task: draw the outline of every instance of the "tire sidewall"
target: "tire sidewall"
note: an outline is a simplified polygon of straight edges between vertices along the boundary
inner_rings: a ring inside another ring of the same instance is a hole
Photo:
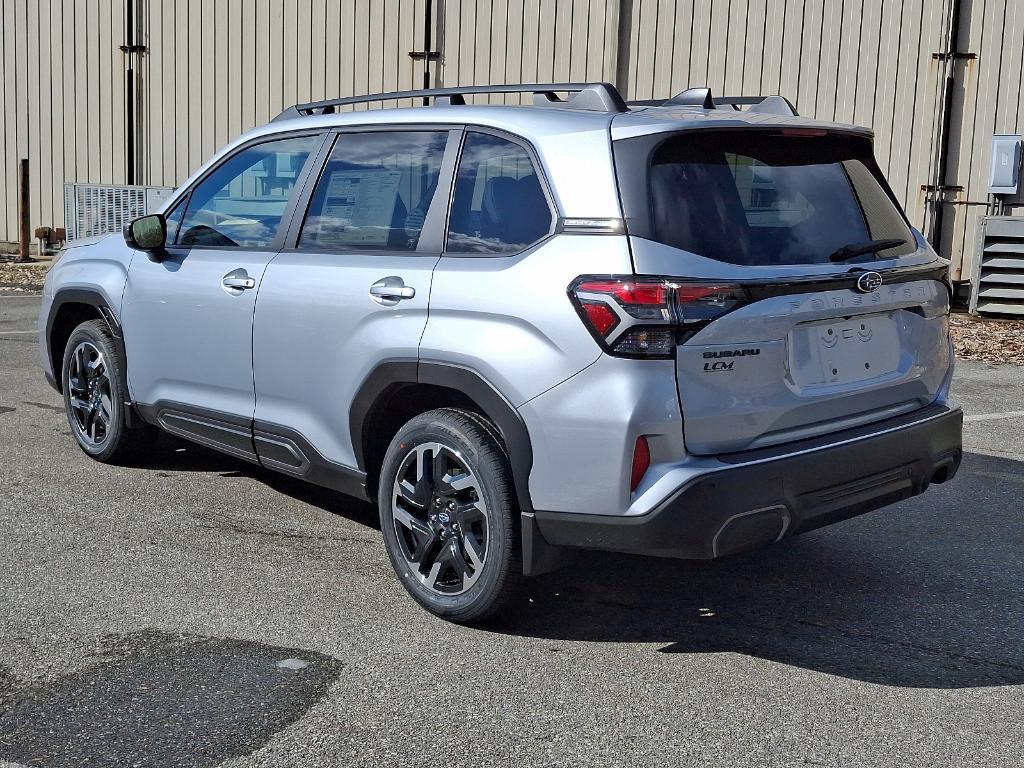
[[[378,503],[382,533],[388,555],[398,577],[414,598],[430,611],[445,618],[469,621],[475,614],[486,612],[486,606],[493,602],[512,559],[512,550],[516,543],[507,533],[515,528],[506,524],[513,511],[507,490],[502,494],[499,480],[481,458],[480,449],[457,425],[439,415],[428,418],[418,417],[398,431],[385,456],[378,491]],[[462,594],[449,596],[437,594],[423,585],[413,574],[398,544],[392,508],[393,487],[400,465],[409,452],[419,445],[430,442],[439,443],[459,453],[479,480],[479,489],[489,513],[487,550],[484,570],[475,584]]]
[[[90,456],[99,460],[105,460],[115,453],[122,438],[125,429],[123,408],[124,394],[121,389],[119,360],[116,356],[117,352],[107,336],[99,331],[90,323],[85,323],[73,331],[65,348],[61,371],[61,380],[66,417],[76,442],[82,450]],[[108,370],[107,374],[111,391],[111,415],[108,435],[100,446],[92,446],[81,440],[75,418],[71,406],[71,396],[69,382],[69,366],[72,354],[78,345],[83,342],[89,342],[98,348],[104,356]]]

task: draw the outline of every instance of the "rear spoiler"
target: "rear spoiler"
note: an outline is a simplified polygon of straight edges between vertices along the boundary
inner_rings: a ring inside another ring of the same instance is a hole
[[[688,106],[709,110],[723,108],[730,108],[738,111],[744,106],[748,107],[747,111],[778,115],[799,116],[795,106],[786,98],[778,95],[734,96],[714,97],[710,88],[702,87],[688,89],[668,99],[639,100],[627,102],[628,106]]]

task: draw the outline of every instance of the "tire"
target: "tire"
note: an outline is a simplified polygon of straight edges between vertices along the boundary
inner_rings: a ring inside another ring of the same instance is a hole
[[[378,494],[381,529],[389,558],[403,586],[419,604],[442,619],[465,624],[478,623],[497,614],[512,598],[523,581],[519,524],[509,459],[496,428],[480,415],[447,407],[428,412],[411,419],[397,432],[384,457]]]
[[[125,363],[105,322],[101,320],[91,320],[78,325],[70,336],[64,352],[61,374],[61,379],[66,415],[73,435],[80,448],[88,455],[100,462],[112,463],[143,447],[156,431],[151,428],[128,429],[127,422]]]

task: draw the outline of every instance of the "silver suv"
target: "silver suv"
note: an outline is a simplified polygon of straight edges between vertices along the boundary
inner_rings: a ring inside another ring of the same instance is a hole
[[[801,119],[784,98],[713,99],[708,89],[692,89],[663,102],[626,104],[612,86],[598,83],[451,88],[299,104],[223,149],[180,188],[161,213],[138,218],[120,235],[71,245],[47,276],[40,322],[42,362],[47,378],[63,394],[70,426],[81,449],[101,462],[124,458],[155,427],[270,469],[377,502],[385,546],[401,583],[427,609],[452,621],[477,622],[503,607],[525,576],[559,567],[574,547],[706,560],[775,541],[904,499],[952,477],[960,463],[962,413],[948,399],[952,369],[947,266],[909,224],[873,159],[869,130]],[[467,95],[496,92],[532,96],[533,106],[466,105]],[[345,104],[420,98],[434,106],[334,113]]]

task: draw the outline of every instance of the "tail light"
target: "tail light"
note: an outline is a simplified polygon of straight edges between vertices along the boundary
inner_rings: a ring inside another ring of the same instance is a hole
[[[585,324],[605,350],[612,354],[629,357],[663,358],[672,356],[677,346],[713,320],[747,302],[749,297],[743,287],[734,284],[685,282],[653,278],[613,277],[581,277],[570,286],[569,294]]]

